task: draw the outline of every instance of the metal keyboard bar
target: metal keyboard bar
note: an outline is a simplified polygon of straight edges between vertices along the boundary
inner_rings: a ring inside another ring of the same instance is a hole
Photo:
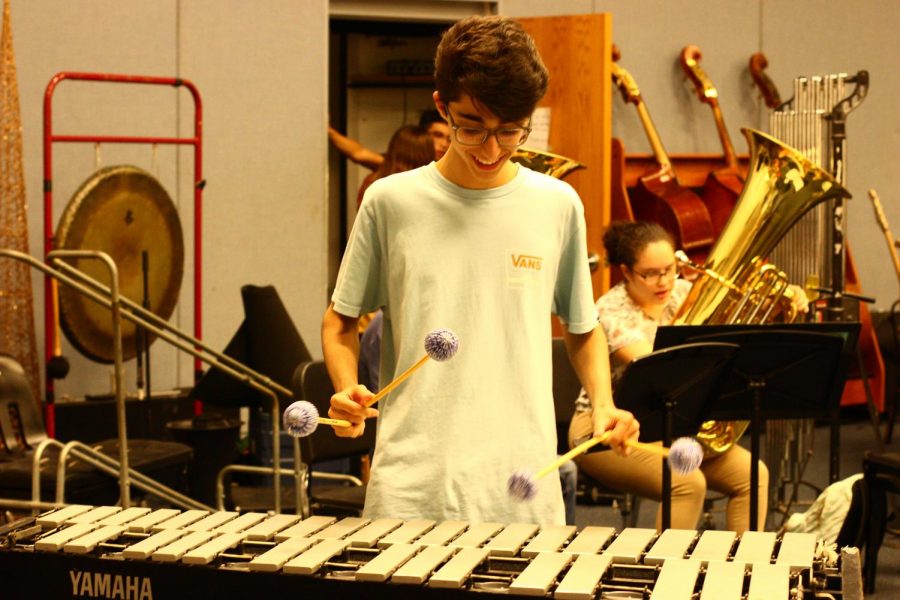
[[[691,559],[700,561],[704,565],[713,561],[724,561],[728,560],[731,550],[737,537],[736,533],[732,531],[710,530],[705,530],[691,553]]]
[[[455,538],[461,533],[466,530],[469,522],[454,520],[452,521],[445,521],[440,523],[421,537],[416,543],[422,545],[445,545],[451,540]]]
[[[575,526],[568,526],[553,525],[541,528],[540,532],[521,550],[521,557],[532,557],[541,552],[557,552],[572,538],[577,529]]]
[[[436,521],[428,519],[414,519],[404,522],[400,527],[378,541],[378,547],[383,548],[398,543],[411,543],[436,525]]]
[[[367,581],[384,582],[388,580],[395,571],[413,557],[422,547],[417,545],[397,543],[389,546],[383,550],[374,558],[357,570],[355,576],[358,581]]]
[[[251,571],[270,572],[278,572],[284,565],[284,564],[309,548],[315,541],[304,537],[290,537],[265,552],[255,557],[248,563],[248,567]]]
[[[699,562],[681,558],[671,558],[665,561],[651,593],[650,600],[691,600],[695,588],[701,565]]]
[[[325,516],[312,516],[280,532],[275,535],[275,541],[281,541],[291,537],[308,537],[326,527],[338,521],[335,517]]]
[[[145,560],[151,557],[154,552],[182,537],[186,534],[186,531],[181,529],[166,529],[153,534],[130,546],[122,551],[123,557],[131,559]]]
[[[151,508],[141,507],[130,507],[97,522],[101,525],[125,525],[151,512]]]
[[[70,505],[54,511],[45,515],[39,516],[36,523],[44,528],[55,528],[60,526],[67,522],[72,518],[87,512],[94,507],[87,505]]]
[[[772,559],[775,544],[777,540],[777,536],[775,532],[766,532],[748,531],[743,533],[733,560],[736,562],[742,562],[752,566],[758,564],[770,564]]]
[[[612,557],[607,554],[580,554],[554,592],[554,598],[561,600],[593,600],[598,585],[612,562]]]
[[[238,512],[228,511],[217,511],[185,527],[189,531],[212,531],[224,524],[234,519],[238,516]]]
[[[647,553],[644,559],[645,564],[655,565],[662,564],[669,559],[680,559],[685,557],[690,546],[697,537],[697,530],[667,529],[662,532],[653,545]]]
[[[480,547],[504,528],[502,523],[485,522],[487,523],[479,523],[471,525],[467,530],[449,544],[452,547],[462,548]]]
[[[98,544],[102,543],[121,535],[125,528],[119,525],[105,525],[98,528],[84,536],[75,539],[67,543],[63,547],[63,551],[67,553],[85,554],[94,550]]]
[[[197,531],[195,532],[190,532],[171,543],[155,551],[151,556],[152,560],[162,562],[174,562],[178,561],[188,552],[213,538],[215,534],[209,531]]]
[[[157,524],[151,528],[151,531],[157,531],[165,529],[181,529],[207,516],[209,512],[204,510],[196,509],[190,509],[174,516],[172,518]]]
[[[309,535],[313,539],[325,540],[330,539],[342,539],[360,529],[369,523],[369,519],[358,517],[346,517],[336,523]]]
[[[361,547],[370,548],[374,547],[379,540],[392,531],[400,527],[403,522],[401,519],[382,518],[371,522],[361,529],[350,535],[348,539],[351,547]]]
[[[101,507],[96,507],[86,512],[73,517],[68,520],[68,522],[73,524],[84,523],[96,523],[123,510],[118,506],[99,506]]]
[[[392,583],[411,584],[420,585],[425,582],[431,573],[456,552],[455,548],[439,545],[425,546],[425,547],[397,570],[391,578]]]
[[[561,551],[571,554],[594,554],[599,553],[609,540],[615,533],[615,529],[611,527],[605,527],[587,526]]]
[[[511,584],[509,589],[511,593],[534,596],[542,596],[546,595],[560,573],[572,560],[575,555],[549,552],[536,555]]]
[[[336,555],[344,551],[348,545],[347,540],[333,539],[325,539],[314,545],[309,549],[293,559],[284,564],[283,569],[284,573],[293,573],[305,575],[309,575],[318,571],[324,563]]]
[[[789,598],[790,574],[788,565],[768,564],[755,563],[753,567],[747,600],[770,600],[774,598]]]
[[[247,512],[234,519],[226,522],[213,530],[219,533],[234,533],[243,532],[263,521],[268,516],[264,513],[252,512]]]
[[[641,555],[644,550],[656,535],[656,530],[652,529],[634,528],[626,528],[619,535],[609,546],[605,551],[612,556],[614,562],[634,564],[638,563]]]
[[[98,527],[96,523],[82,523],[68,526],[35,542],[34,546],[35,550],[42,551],[59,551],[65,544],[86,534]]]
[[[477,547],[463,547],[456,554],[428,580],[428,585],[432,587],[459,589],[471,575],[475,568],[488,558],[489,553],[488,549]]]
[[[245,534],[241,533],[222,533],[204,544],[186,553],[182,559],[185,564],[210,564],[217,556],[240,543],[245,538]]]
[[[302,518],[298,515],[276,514],[268,518],[262,522],[248,529],[246,533],[249,540],[267,541],[273,539],[277,533],[297,523]]]
[[[811,569],[813,565],[813,559],[817,544],[815,535],[810,533],[803,533],[785,532],[782,537],[781,543],[776,561],[776,564],[787,564],[791,570],[806,569]]]
[[[706,567],[706,573],[701,593],[700,600],[740,600],[743,594],[744,572],[744,564],[727,561],[710,561]]]
[[[492,556],[513,556],[517,555],[524,544],[539,530],[539,526],[535,524],[518,523],[514,523],[507,526],[485,545]]]
[[[133,521],[128,524],[128,530],[132,532],[146,533],[150,531],[153,527],[178,515],[181,511],[176,509],[162,508],[151,512],[148,514]]]

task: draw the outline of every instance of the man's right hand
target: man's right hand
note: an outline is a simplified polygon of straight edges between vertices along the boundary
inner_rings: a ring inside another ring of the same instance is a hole
[[[342,419],[351,422],[351,427],[332,426],[336,435],[340,437],[358,437],[362,435],[365,429],[365,419],[378,416],[378,411],[373,408],[367,408],[364,404],[375,395],[363,385],[355,385],[334,394],[330,399],[329,417],[335,419]]]

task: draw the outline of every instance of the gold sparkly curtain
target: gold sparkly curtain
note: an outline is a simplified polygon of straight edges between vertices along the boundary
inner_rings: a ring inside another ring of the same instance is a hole
[[[0,237],[0,247],[28,253],[27,211],[22,156],[22,132],[10,13],[10,0],[3,0],[2,38],[0,37],[0,128]],[[39,375],[30,267],[19,261],[3,258],[0,262],[0,352],[12,357],[22,365],[31,384],[35,399],[40,399]]]

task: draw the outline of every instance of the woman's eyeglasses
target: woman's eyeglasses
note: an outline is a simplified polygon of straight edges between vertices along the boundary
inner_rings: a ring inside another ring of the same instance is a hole
[[[676,279],[680,273],[680,266],[676,263],[674,263],[664,270],[655,270],[642,272],[632,269],[632,272],[640,277],[645,282],[651,285],[657,285],[664,279]]]

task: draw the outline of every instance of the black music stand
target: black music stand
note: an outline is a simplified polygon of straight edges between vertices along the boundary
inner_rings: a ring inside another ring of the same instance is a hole
[[[750,530],[757,530],[760,447],[759,442],[760,424],[767,419],[816,418],[835,415],[838,410],[846,373],[848,349],[852,352],[859,324],[807,323],[794,325],[718,326],[679,326],[659,328],[655,343],[658,348],[675,341],[712,342],[726,342],[739,345],[740,349],[735,357],[730,376],[722,386],[718,397],[709,407],[709,418],[716,420],[749,420],[751,435],[751,477]]]
[[[706,414],[712,401],[717,395],[728,374],[738,346],[732,343],[706,342],[680,345],[657,351],[634,360],[628,366],[614,393],[616,407],[631,411],[641,424],[641,437],[643,441],[662,441],[667,448],[675,437],[695,435],[700,424],[708,418]],[[662,528],[669,529],[671,521],[671,473],[666,459],[662,468]],[[600,451],[606,448],[597,445],[594,451]]]

